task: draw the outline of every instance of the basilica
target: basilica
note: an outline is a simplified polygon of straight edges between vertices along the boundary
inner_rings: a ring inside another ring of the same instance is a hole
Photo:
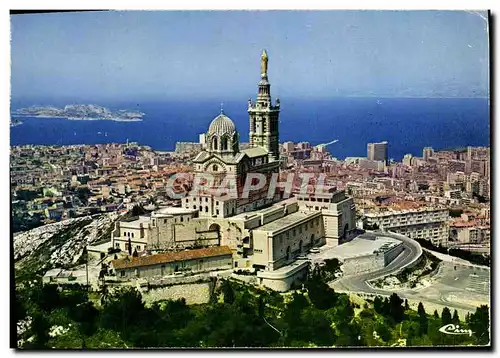
[[[240,150],[239,139],[239,134],[233,121],[221,112],[210,124],[207,132],[204,136],[206,148],[193,160],[195,167],[195,174],[209,174],[215,178],[215,186],[220,185],[224,180],[236,183],[236,196],[217,196],[212,193],[202,191],[191,194],[182,200],[182,206],[187,209],[194,209],[199,211],[199,216],[224,218],[263,207],[279,200],[278,194],[269,196],[268,191],[272,173],[279,173],[279,120],[280,104],[278,99],[273,106],[270,91],[271,86],[268,80],[268,56],[265,49],[261,56],[261,79],[258,84],[258,91],[256,103],[249,99],[248,108],[250,127],[249,136],[250,148]],[[245,199],[242,192],[248,173],[259,173],[265,175],[267,183],[260,189],[251,191]]]
[[[197,261],[188,269],[198,272],[230,267],[256,270],[255,283],[280,291],[285,291],[305,277],[309,262],[300,258],[311,249],[325,244],[336,245],[346,241],[349,232],[355,228],[355,209],[353,199],[345,195],[345,191],[332,188],[319,196],[312,197],[308,194],[302,194],[283,200],[278,192],[269,194],[270,177],[280,173],[279,146],[279,120],[280,106],[279,99],[272,103],[268,78],[268,54],[264,50],[261,56],[261,70],[256,101],[248,101],[249,127],[249,149],[240,149],[239,134],[233,121],[222,112],[211,122],[204,136],[204,150],[193,160],[195,175],[210,175],[214,180],[215,187],[230,178],[236,187],[237,195],[217,195],[209,188],[192,192],[181,200],[182,207],[162,207],[147,215],[125,219],[118,222],[112,234],[112,247],[126,252],[132,245],[137,251],[152,252],[168,252],[203,247],[208,251],[187,250],[192,260]],[[171,257],[163,254],[146,256],[144,265],[138,262],[132,269],[137,271],[125,271],[130,264],[116,261],[116,265],[126,278],[130,274],[139,277],[141,270],[145,275],[162,274],[166,270],[178,271],[178,263],[163,267]],[[246,182],[252,173],[263,174],[267,179],[264,186],[245,195],[241,195]],[[149,271],[149,261],[156,257],[157,270]],[[229,251],[233,255],[228,258]]]

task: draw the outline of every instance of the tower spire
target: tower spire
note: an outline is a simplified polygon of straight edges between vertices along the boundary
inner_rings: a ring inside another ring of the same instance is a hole
[[[220,113],[221,114],[223,114],[223,102],[221,102]]]
[[[266,50],[264,49],[261,54],[260,62],[261,78],[258,84],[258,91],[256,104],[249,100],[248,110],[250,121],[250,127],[249,138],[250,146],[254,147],[257,146],[266,149],[271,161],[279,160],[279,118],[280,106],[278,101],[276,105],[272,105],[270,89],[271,86],[268,80],[268,55]]]

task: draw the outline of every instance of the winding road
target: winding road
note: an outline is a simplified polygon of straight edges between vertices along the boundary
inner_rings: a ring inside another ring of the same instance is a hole
[[[380,289],[369,285],[369,281],[393,274],[416,262],[422,254],[422,248],[416,241],[401,235],[383,232],[376,232],[376,236],[393,238],[403,242],[404,250],[387,266],[379,270],[354,276],[345,276],[329,284],[338,292],[347,292],[370,296],[375,295],[388,296],[395,292],[404,299],[415,302],[421,302],[436,309],[441,309],[445,306],[462,311],[473,312],[479,304],[490,304],[490,268],[473,265],[467,265],[448,262],[441,262],[438,271],[433,278],[433,282],[430,286],[416,289],[388,290]]]

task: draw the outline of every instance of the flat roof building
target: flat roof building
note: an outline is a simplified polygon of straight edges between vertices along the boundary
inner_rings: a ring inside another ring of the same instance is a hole
[[[369,160],[376,161],[384,161],[386,164],[388,160],[388,144],[387,140],[382,142],[376,143],[368,143],[367,148],[367,157]]]

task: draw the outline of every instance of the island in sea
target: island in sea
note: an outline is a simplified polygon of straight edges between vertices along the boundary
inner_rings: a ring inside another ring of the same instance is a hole
[[[70,120],[102,120],[125,121],[141,121],[145,113],[131,110],[119,110],[113,111],[107,108],[96,105],[91,104],[87,105],[67,105],[63,108],[31,106],[33,107],[19,109],[14,112],[12,116],[51,118],[64,118]]]

